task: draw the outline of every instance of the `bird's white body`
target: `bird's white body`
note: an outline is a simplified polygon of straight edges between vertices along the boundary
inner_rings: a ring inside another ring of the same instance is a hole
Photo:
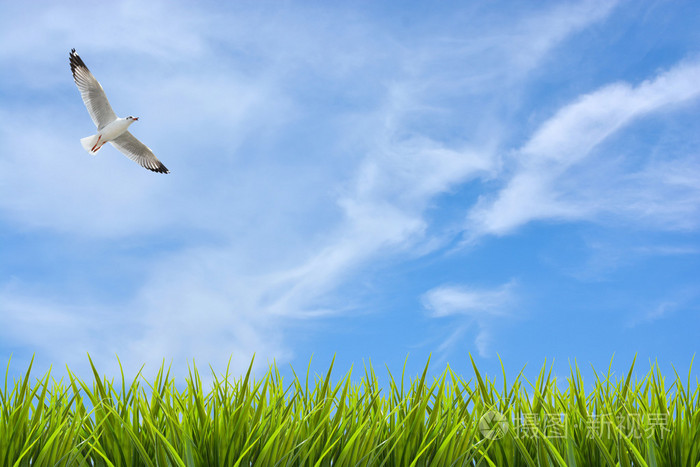
[[[131,124],[135,121],[133,118],[117,118],[116,120],[110,123],[97,133],[101,135],[104,140],[110,141],[116,138],[126,131]]]
[[[104,144],[117,138],[127,131],[128,127],[136,120],[132,117],[125,118],[118,118],[105,126],[97,134],[84,138],[80,140],[82,145],[86,151],[93,155],[95,155]]]

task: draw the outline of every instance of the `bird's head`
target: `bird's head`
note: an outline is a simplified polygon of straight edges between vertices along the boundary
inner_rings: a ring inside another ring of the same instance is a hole
[[[128,116],[126,119],[129,121],[138,121],[139,119],[138,117]]]

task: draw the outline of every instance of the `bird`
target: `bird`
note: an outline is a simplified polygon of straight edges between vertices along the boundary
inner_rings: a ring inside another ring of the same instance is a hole
[[[110,104],[102,87],[73,48],[70,53],[69,58],[71,71],[75,82],[90,116],[97,127],[97,134],[83,138],[80,141],[84,149],[93,156],[108,142],[125,155],[145,168],[154,172],[166,174],[170,172],[161,161],[157,159],[152,150],[131,134],[128,129],[131,124],[140,119],[136,117],[130,116],[124,118],[117,117]]]

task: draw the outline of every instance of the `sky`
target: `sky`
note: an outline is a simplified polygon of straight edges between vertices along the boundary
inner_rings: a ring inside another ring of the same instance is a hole
[[[146,375],[165,361],[182,378],[193,361],[204,370],[244,372],[254,355],[257,373],[272,363],[304,373],[312,357],[312,369],[325,370],[334,356],[340,373],[371,363],[378,372],[419,374],[428,358],[438,374],[447,366],[469,377],[471,356],[484,374],[513,374],[526,366],[531,378],[546,361],[563,378],[573,363],[590,368],[626,373],[635,355],[642,375],[655,360],[666,374],[687,373],[700,340],[700,3],[692,1],[516,2],[494,0],[466,2],[60,2],[0,2],[0,362],[12,360],[10,375],[22,375],[33,356],[35,371],[89,371],[88,353],[102,373],[116,375],[119,359],[129,375],[144,365]],[[69,71],[68,53],[74,47],[105,90],[117,115],[140,117],[130,131],[149,146],[172,173],[163,175],[146,171],[108,145],[94,157],[82,150],[79,140],[96,132]]]

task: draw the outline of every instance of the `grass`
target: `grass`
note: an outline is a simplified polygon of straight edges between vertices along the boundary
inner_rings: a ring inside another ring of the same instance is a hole
[[[165,366],[150,383],[139,375],[132,381],[102,377],[91,362],[94,379],[85,382],[69,371],[67,381],[56,381],[48,374],[32,379],[30,365],[24,377],[10,383],[7,372],[0,393],[0,466],[322,466],[371,465],[404,466],[450,465],[489,466],[700,466],[700,385],[676,374],[667,379],[654,364],[642,379],[633,378],[634,361],[625,379],[613,380],[610,368],[604,378],[597,377],[592,390],[586,392],[580,370],[574,365],[565,384],[560,385],[545,364],[532,384],[521,374],[508,386],[503,372],[501,384],[480,374],[473,361],[475,377],[466,381],[448,367],[438,378],[427,378],[429,361],[421,376],[408,380],[389,375],[389,387],[380,388],[374,369],[365,367],[359,381],[353,384],[352,369],[336,383],[331,380],[332,364],[325,376],[301,375],[286,383],[273,365],[261,379],[253,379],[250,368],[245,376],[213,375],[213,384],[205,388],[196,367],[191,370],[185,387],[179,389]]]

